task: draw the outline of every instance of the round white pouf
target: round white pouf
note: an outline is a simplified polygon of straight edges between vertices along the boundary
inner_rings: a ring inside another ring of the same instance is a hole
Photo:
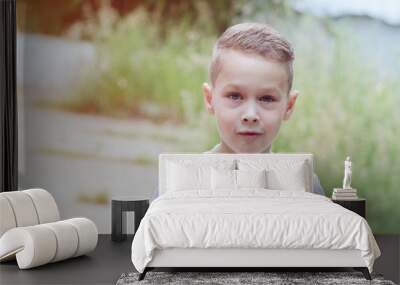
[[[57,246],[56,238],[52,230],[46,227],[42,227],[40,224],[35,226],[32,226],[16,228],[11,229],[2,236],[0,240],[0,258],[7,260],[11,256],[16,255],[17,262],[20,269],[26,269],[42,265],[51,262],[56,252]]]
[[[97,228],[91,220],[84,218],[75,218],[67,220],[25,227],[19,227],[8,230],[0,239],[0,261],[10,260],[15,256],[20,269],[27,269],[45,264],[83,255],[95,249],[98,241],[98,233]]]

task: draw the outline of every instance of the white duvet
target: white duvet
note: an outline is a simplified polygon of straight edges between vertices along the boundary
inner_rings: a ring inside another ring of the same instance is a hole
[[[132,245],[132,261],[136,269],[141,273],[151,260],[155,249],[174,248],[269,248],[336,249],[359,249],[367,267],[372,272],[374,260],[380,256],[380,252],[369,226],[364,218],[334,203],[329,199],[323,196],[306,192],[257,189],[243,189],[239,191],[221,191],[214,193],[203,191],[183,191],[167,193],[159,197],[152,202],[136,233]]]

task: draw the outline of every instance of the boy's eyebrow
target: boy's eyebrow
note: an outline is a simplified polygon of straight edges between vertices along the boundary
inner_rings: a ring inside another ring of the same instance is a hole
[[[223,92],[229,89],[233,89],[236,90],[241,91],[245,88],[243,88],[239,85],[231,83],[229,84],[228,84],[225,86],[224,86],[222,90]]]
[[[258,93],[271,93],[271,92],[277,95],[280,95],[280,91],[278,88],[274,87],[262,87],[257,90]],[[227,90],[232,89],[240,91],[245,90],[246,89],[241,86],[236,84],[230,83],[223,87],[222,91],[226,91]]]
[[[274,93],[276,95],[280,96],[280,92],[281,94],[280,90],[275,87],[269,87],[267,88],[260,88],[258,91],[261,93]]]

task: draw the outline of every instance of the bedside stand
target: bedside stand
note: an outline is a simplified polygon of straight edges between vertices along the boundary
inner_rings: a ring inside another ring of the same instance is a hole
[[[342,200],[332,199],[333,202],[338,204],[347,209],[352,211],[356,213],[364,218],[366,218],[366,199],[360,198],[356,198],[358,199],[348,200]]]
[[[140,195],[134,196],[126,196],[112,197],[112,231],[111,235],[112,241],[116,241],[118,242],[123,241],[127,238],[127,234],[123,232],[126,226],[123,216],[123,212],[134,212],[135,217],[134,226],[136,231],[149,206],[149,202],[150,198],[146,196]]]

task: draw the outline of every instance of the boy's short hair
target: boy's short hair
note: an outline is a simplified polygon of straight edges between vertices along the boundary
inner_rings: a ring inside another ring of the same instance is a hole
[[[281,34],[271,27],[265,24],[257,23],[242,23],[230,27],[220,36],[214,46],[212,58],[209,70],[210,82],[214,85],[219,71],[221,69],[220,56],[222,50],[229,49],[245,53],[256,54],[271,60],[274,60],[281,63],[287,63],[288,71],[288,93],[291,89],[293,80],[293,67],[294,53],[291,45]]]

